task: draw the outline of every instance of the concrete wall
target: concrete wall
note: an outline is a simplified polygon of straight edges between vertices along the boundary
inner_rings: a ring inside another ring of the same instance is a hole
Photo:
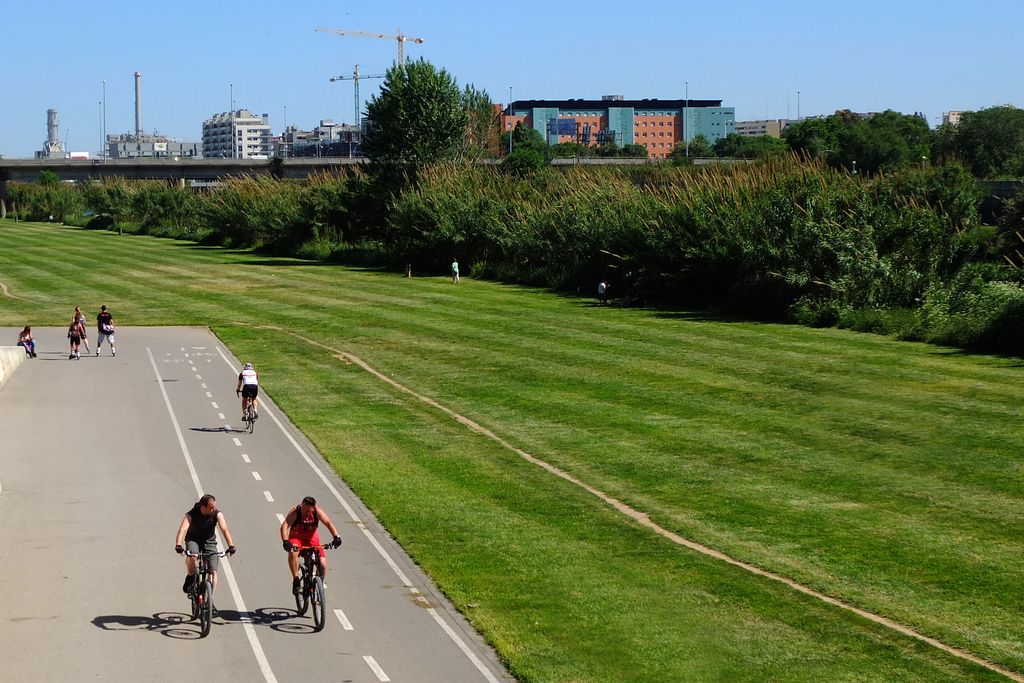
[[[0,349],[0,386],[2,386],[15,370],[26,358],[25,348],[17,346],[2,346]]]

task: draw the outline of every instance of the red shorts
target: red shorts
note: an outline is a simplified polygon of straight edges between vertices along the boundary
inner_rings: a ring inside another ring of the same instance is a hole
[[[313,546],[320,546],[320,540],[317,532],[315,532],[309,537],[297,537],[293,535],[288,539],[291,544],[300,548],[300,549]],[[325,557],[325,551],[321,548],[316,548],[317,554],[321,557]]]

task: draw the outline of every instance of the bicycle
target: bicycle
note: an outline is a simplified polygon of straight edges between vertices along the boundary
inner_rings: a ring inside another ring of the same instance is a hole
[[[296,608],[299,616],[304,616],[311,605],[312,607],[314,626],[314,632],[320,632],[325,626],[326,604],[326,597],[323,578],[320,574],[320,566],[318,549],[334,549],[334,544],[328,544],[314,545],[302,547],[298,553],[301,561],[300,572],[300,589],[295,595]]]
[[[196,571],[189,592],[192,610],[192,618],[199,620],[201,638],[208,636],[210,629],[213,609],[212,596],[213,589],[212,582],[209,576],[210,572],[209,557],[216,556],[222,558],[228,555],[227,550],[219,551],[195,553],[190,551],[185,552],[186,557],[196,557]]]
[[[254,407],[254,398],[248,395],[245,399],[245,406],[243,416],[243,422],[245,423],[247,431],[251,434],[254,430],[254,424],[257,418]]]

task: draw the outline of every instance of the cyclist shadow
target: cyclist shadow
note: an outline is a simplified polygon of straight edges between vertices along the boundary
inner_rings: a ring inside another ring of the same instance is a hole
[[[311,617],[307,614],[305,618],[309,623],[298,623],[293,620],[304,618],[299,616],[296,610],[289,608],[260,608],[250,613],[255,623],[269,626],[273,630],[284,633],[301,634],[314,633]]]
[[[193,431],[211,433],[233,433],[241,430],[239,430],[227,427],[222,425],[218,427],[191,427],[190,430]]]
[[[92,621],[93,625],[101,629],[109,631],[152,631],[167,637],[178,639],[198,639],[201,635],[197,624],[193,623],[188,627],[184,627],[193,621],[190,615],[176,612],[162,612],[147,616],[123,615],[107,615],[95,617]]]

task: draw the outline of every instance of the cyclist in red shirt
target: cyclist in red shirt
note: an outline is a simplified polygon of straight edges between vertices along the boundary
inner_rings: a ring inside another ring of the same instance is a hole
[[[289,552],[288,563],[293,579],[292,593],[297,594],[300,587],[299,562],[299,552],[300,548],[320,545],[318,526],[321,521],[333,535],[332,548],[338,548],[342,542],[335,525],[312,496],[306,496],[301,503],[289,512],[281,526],[280,531],[284,549]],[[327,561],[323,549],[318,548],[321,576],[326,577]]]

